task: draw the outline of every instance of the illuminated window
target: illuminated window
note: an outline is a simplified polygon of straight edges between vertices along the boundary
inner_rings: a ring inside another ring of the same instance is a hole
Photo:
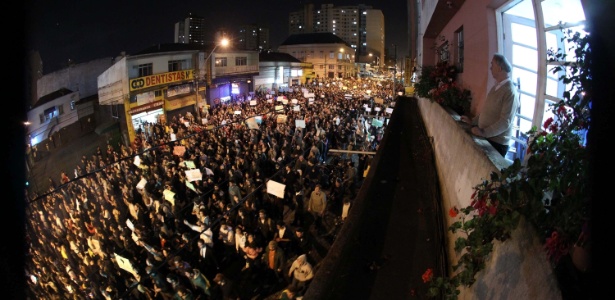
[[[215,64],[216,67],[226,67],[227,65],[227,58],[225,57],[221,57],[216,59]]]

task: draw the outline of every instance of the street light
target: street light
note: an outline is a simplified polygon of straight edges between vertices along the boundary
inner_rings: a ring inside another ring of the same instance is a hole
[[[205,59],[204,63],[207,70],[206,79],[206,88],[208,89],[211,84],[212,80],[212,75],[213,69],[209,60],[210,59],[212,55],[219,46],[226,47],[229,45],[229,40],[226,38],[222,38],[220,42],[216,44],[212,50]],[[199,118],[201,118],[201,109],[199,106],[199,96],[198,98],[199,93],[198,80],[196,82],[196,87],[197,99],[196,97],[197,105],[197,113]]]
[[[343,69],[341,70],[345,71],[345,67],[344,69],[343,64],[345,60],[343,54],[344,56],[344,49],[342,48],[340,48],[341,58],[342,63],[341,65]],[[338,66],[338,70],[339,72],[339,68]],[[339,64],[339,59],[338,62]]]
[[[216,44],[212,51],[209,54],[205,60],[205,63],[208,67],[207,80],[207,84],[208,86],[211,85],[212,75],[212,68],[211,63],[208,63],[209,60],[212,55],[219,46],[225,47],[228,46],[229,42],[230,41],[226,38],[224,38],[219,42],[221,43]]]

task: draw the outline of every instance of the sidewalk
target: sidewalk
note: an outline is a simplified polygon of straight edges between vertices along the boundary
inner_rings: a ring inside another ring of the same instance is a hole
[[[85,155],[89,158],[96,152],[96,148],[100,146],[103,151],[106,149],[108,135],[98,135],[94,130],[77,139],[71,141],[64,145],[49,151],[39,151],[40,158],[31,164],[30,172],[25,174],[29,184],[28,194],[30,198],[34,198],[34,194],[40,195],[46,192],[50,187],[48,178],[52,178],[58,186],[60,183],[60,174],[64,170],[70,178],[74,179],[74,169],[80,162],[82,156]]]

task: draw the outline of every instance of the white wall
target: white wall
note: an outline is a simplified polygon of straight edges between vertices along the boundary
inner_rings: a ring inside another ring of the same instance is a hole
[[[103,58],[80,64],[77,64],[42,76],[37,82],[37,99],[64,88],[74,91],[79,91],[81,97],[84,98],[97,94],[98,90],[97,81],[97,77],[101,74],[114,63],[113,58]]]

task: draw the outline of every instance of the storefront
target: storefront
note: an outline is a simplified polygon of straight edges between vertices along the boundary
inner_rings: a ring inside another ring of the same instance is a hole
[[[182,70],[132,79],[129,84],[131,93],[129,102],[131,103],[127,113],[131,122],[127,122],[130,141],[134,140],[137,130],[142,127],[145,122],[150,123],[166,123],[165,120],[172,120],[172,117],[180,115],[185,116],[187,112],[195,113],[196,101],[196,89],[193,81],[194,79],[193,70]]]

